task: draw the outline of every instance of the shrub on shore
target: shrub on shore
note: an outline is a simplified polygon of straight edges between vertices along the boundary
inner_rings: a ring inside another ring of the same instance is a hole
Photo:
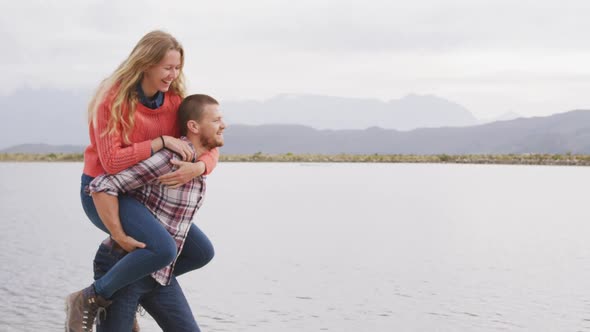
[[[291,153],[279,154],[265,154],[260,151],[253,154],[229,155],[220,155],[220,161],[225,162],[342,162],[353,163],[357,162],[370,163],[447,163],[470,164],[503,164],[536,165],[563,165],[590,166],[590,155],[560,154],[516,154],[494,155],[490,154],[472,155],[449,155],[445,154],[433,155],[411,155],[399,154],[383,155],[379,154],[365,155],[339,154],[332,155],[310,154],[295,154]],[[83,162],[83,154],[63,154],[59,153],[37,154],[9,153],[11,154],[0,154],[0,161],[25,162]]]

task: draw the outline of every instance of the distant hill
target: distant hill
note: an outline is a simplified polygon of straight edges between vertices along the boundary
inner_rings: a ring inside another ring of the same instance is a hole
[[[523,118],[467,127],[451,127],[418,129],[404,132],[396,130],[374,127],[362,130],[319,130],[300,125],[231,125],[225,132],[226,145],[222,149],[223,154],[249,154],[260,152],[269,154],[286,153],[309,153],[332,154],[342,153],[357,154],[498,154],[521,153],[562,153],[590,154],[590,110],[578,110],[545,117]],[[38,151],[45,149],[45,153],[56,152],[65,147],[52,147],[37,145]],[[14,152],[26,152],[24,146],[10,148]],[[83,146],[69,147],[75,152],[82,152]]]
[[[27,88],[19,90],[8,96],[0,96],[0,149],[23,143],[33,143],[41,142],[55,145],[68,144],[83,145],[88,143],[87,106],[91,93],[76,92],[61,90],[39,89],[31,89]]]
[[[227,130],[226,138],[227,144],[222,151],[229,154],[262,152],[267,153],[312,153],[331,154],[340,153],[363,154],[493,154],[526,153],[568,153],[590,154],[590,111],[579,110],[546,117],[524,118],[468,127],[457,127],[418,129],[406,132],[375,127],[364,130],[316,130],[305,126],[287,125],[244,126],[236,125]]]
[[[376,99],[350,98],[310,95],[282,94],[264,101],[228,101],[222,100],[221,105],[228,123],[253,125],[270,124],[298,124],[320,129],[363,129],[374,126],[391,129],[406,130],[425,127],[460,126],[474,125],[480,123],[468,110],[454,102],[436,96],[412,94],[400,99],[384,102]],[[71,91],[67,90],[23,88],[10,95],[0,97],[0,149],[26,142],[40,142],[57,145],[68,144],[88,144],[87,104],[91,96],[91,91]]]
[[[229,123],[254,125],[269,124],[292,124],[303,125],[320,129],[364,129],[375,126],[388,129],[409,130],[418,128],[452,126],[468,126],[480,123],[467,109],[458,104],[436,96],[411,94],[400,99],[396,99],[385,102],[375,99],[370,99],[335,97],[317,95],[283,94],[262,102],[254,101],[228,101],[222,103],[222,109]]]
[[[12,147],[1,150],[0,149],[0,153],[21,153],[36,154],[59,153],[82,153],[85,147],[80,145],[60,145],[38,144],[22,144],[20,145],[12,146]]]
[[[479,123],[477,124],[483,124],[501,121],[511,120],[523,117],[523,116],[515,112],[508,112],[501,114],[501,115],[490,118],[479,119]]]

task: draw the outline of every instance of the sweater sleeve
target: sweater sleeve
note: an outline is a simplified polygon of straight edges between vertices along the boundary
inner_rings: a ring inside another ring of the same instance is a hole
[[[123,139],[122,134],[118,132],[111,134],[103,134],[107,128],[110,110],[109,107],[103,104],[98,108],[94,132],[97,152],[102,166],[107,173],[111,174],[115,174],[124,170],[151,156],[151,140],[135,143],[128,146],[123,146]]]
[[[212,173],[216,166],[219,158],[219,150],[218,148],[214,148],[200,155],[197,160],[199,161],[203,161],[205,163],[206,167],[204,175],[208,175]]]

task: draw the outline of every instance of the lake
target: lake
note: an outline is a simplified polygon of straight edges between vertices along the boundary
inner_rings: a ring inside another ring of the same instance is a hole
[[[213,242],[217,255],[209,265],[179,278],[202,331],[590,331],[590,213],[586,188],[590,183],[590,168],[566,167],[422,164],[335,164],[221,163],[209,178],[206,201],[194,220]],[[87,285],[92,279],[92,257],[104,235],[86,219],[79,202],[80,163],[0,163],[0,331],[60,331],[64,328],[64,296]],[[160,331],[148,314],[139,320],[143,331]]]

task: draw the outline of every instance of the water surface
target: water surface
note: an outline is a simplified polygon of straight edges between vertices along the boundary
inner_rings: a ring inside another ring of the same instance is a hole
[[[590,212],[587,206],[590,168],[522,166],[398,164],[283,164],[221,163],[208,181],[208,197],[194,220],[209,236],[216,247],[216,257],[207,267],[179,278],[202,330],[211,331],[590,331],[590,247],[588,243]],[[79,204],[80,163],[0,163],[0,331],[58,331],[64,327],[63,297],[87,285],[92,277],[92,255],[104,235],[87,220]],[[143,331],[160,331],[149,315],[139,319]]]

